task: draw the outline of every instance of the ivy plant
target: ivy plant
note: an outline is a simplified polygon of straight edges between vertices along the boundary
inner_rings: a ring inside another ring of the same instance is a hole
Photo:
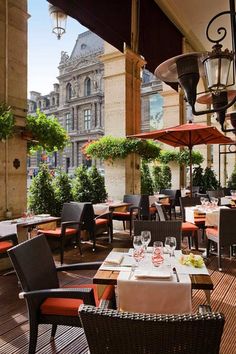
[[[0,106],[0,141],[6,140],[7,138],[11,137],[13,133],[14,123],[14,117],[10,106],[9,108],[5,103],[1,103]]]
[[[161,150],[160,155],[158,159],[162,164],[167,164],[171,162],[175,162],[181,165],[189,165],[190,163],[189,149],[184,149],[180,151],[172,150]],[[203,156],[202,155],[199,151],[192,151],[192,164],[195,165],[200,165],[204,160]]]
[[[26,119],[26,131],[30,132],[33,136],[33,141],[29,143],[28,149],[31,153],[39,150],[43,150],[48,152],[52,152],[64,149],[69,142],[69,138],[64,128],[61,126],[56,117],[52,116],[48,116],[44,113],[39,110],[37,110],[36,116],[28,115]]]

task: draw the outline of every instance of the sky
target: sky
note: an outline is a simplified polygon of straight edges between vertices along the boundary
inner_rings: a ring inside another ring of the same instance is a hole
[[[28,0],[28,12],[30,16],[28,20],[28,98],[30,91],[37,91],[44,95],[53,90],[53,84],[57,82],[58,68],[62,51],[68,52],[70,55],[77,40],[78,34],[88,30],[82,26],[79,22],[67,16],[66,32],[59,41],[56,36],[56,35],[52,33],[51,19],[48,10],[48,2],[45,0]]]

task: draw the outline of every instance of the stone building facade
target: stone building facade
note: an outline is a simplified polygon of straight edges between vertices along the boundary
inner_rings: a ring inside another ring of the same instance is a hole
[[[49,115],[55,115],[68,133],[70,138],[70,145],[65,148],[63,152],[55,153],[53,157],[47,157],[47,161],[52,168],[61,166],[69,174],[73,175],[75,168],[82,164],[90,166],[92,162],[85,159],[81,150],[82,146],[87,142],[93,140],[98,139],[104,135],[104,65],[100,59],[101,56],[104,52],[104,41],[95,34],[90,31],[86,31],[78,36],[75,46],[70,56],[66,52],[62,52],[58,69],[59,69],[58,83],[54,84],[53,91],[48,94],[43,96],[39,93],[34,91],[30,91],[30,98],[28,101],[28,114],[33,114],[39,109]],[[143,82],[141,91],[142,101],[142,118],[141,131],[150,130],[150,117],[155,116],[155,108],[159,113],[162,109],[160,96],[158,93],[162,90],[162,85],[149,71],[143,70]],[[28,170],[31,175],[40,163],[40,161],[45,160],[45,155],[38,154],[28,159]],[[96,160],[98,169],[103,170],[103,164]]]

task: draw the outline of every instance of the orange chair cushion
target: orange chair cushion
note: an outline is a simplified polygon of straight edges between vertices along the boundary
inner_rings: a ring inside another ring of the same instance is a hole
[[[151,214],[155,214],[157,211],[156,207],[149,207],[149,213]]]
[[[189,222],[183,222],[182,225],[182,231],[197,231],[199,228],[195,225]]]
[[[130,216],[130,212],[113,212],[112,216],[113,215],[114,218],[115,216],[122,217],[126,217]]]
[[[11,242],[7,241],[3,241],[1,242],[0,243],[0,253],[5,253],[8,249],[12,247],[13,245]]]
[[[213,227],[211,228],[206,228],[206,233],[207,237],[209,235],[217,237],[219,236],[219,232],[217,227]]]
[[[42,314],[47,315],[51,315],[74,316],[78,316],[78,309],[81,304],[83,304],[83,300],[79,299],[63,298],[47,298],[42,304],[40,308]],[[99,300],[97,290],[97,284],[83,284],[79,285],[66,286],[63,288],[93,288],[96,306],[100,305],[99,304]],[[105,288],[104,294],[103,292],[101,299],[105,300],[105,299],[109,300],[112,298],[114,291],[114,286],[110,285]]]
[[[51,236],[60,237],[61,235],[61,228],[59,227],[54,230],[38,230],[39,233],[42,233],[47,236]],[[68,228],[66,230],[66,235],[71,235],[76,234],[77,230],[76,229]]]
[[[108,224],[109,219],[108,221],[108,219],[104,219],[100,218],[102,219],[96,219],[95,223],[96,221],[96,225],[104,225]]]

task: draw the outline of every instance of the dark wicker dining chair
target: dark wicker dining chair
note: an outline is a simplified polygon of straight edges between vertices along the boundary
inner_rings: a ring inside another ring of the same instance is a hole
[[[218,354],[225,320],[223,314],[219,313],[172,315],[151,314],[120,312],[115,310],[99,309],[92,306],[80,305],[79,314],[85,333],[91,354],[128,354],[132,353],[141,354],[174,354]]]
[[[29,349],[28,354],[34,354],[36,349],[39,324],[52,324],[51,336],[53,339],[56,333],[57,325],[61,325],[81,327],[81,322],[78,316],[78,308],[83,303],[99,306],[99,302],[97,290],[97,286],[93,284],[72,285],[69,287],[60,287],[57,271],[67,271],[91,269],[98,269],[102,262],[85,263],[75,264],[56,268],[48,243],[44,235],[39,235],[10,249],[8,253],[18,277],[22,290],[18,297],[24,298],[27,304],[30,329]],[[114,290],[113,286],[108,286],[105,290],[102,296],[102,307],[114,302]]]
[[[153,242],[158,240],[163,242],[165,241],[165,237],[170,236],[176,237],[177,245],[176,249],[180,249],[181,245],[181,226],[182,222],[180,221],[175,220],[161,221],[139,220],[135,220],[134,223],[134,235],[140,235],[141,231],[145,231],[146,230],[151,232],[151,244],[152,246]]]
[[[8,255],[7,251],[12,247],[18,244],[18,241],[17,234],[13,233],[15,234],[3,235],[5,236],[0,236],[0,258],[4,258],[8,257]]]

